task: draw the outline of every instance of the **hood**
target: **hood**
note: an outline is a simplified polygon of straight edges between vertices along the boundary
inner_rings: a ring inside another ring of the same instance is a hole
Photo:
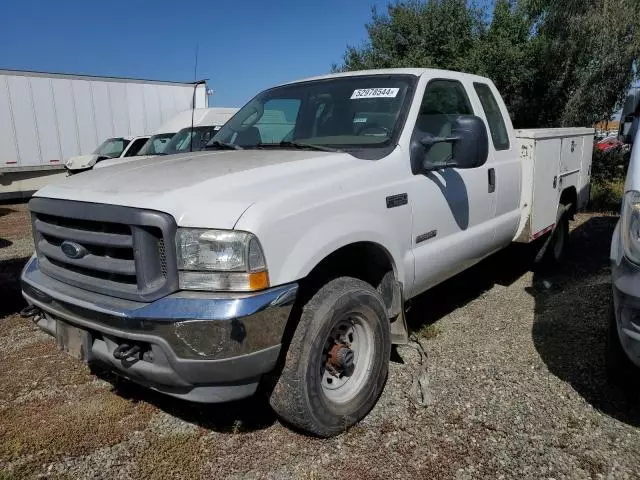
[[[130,162],[138,160],[154,157],[150,155],[146,155],[142,156],[121,157],[105,160],[104,160],[96,164],[94,168],[97,169],[103,168]]]
[[[279,150],[209,151],[177,155],[148,157],[74,175],[58,183],[47,186],[37,192],[35,196],[99,203],[112,204],[157,210],[171,214],[180,226],[211,228],[232,228],[246,209],[254,203],[271,195],[305,188],[305,184],[312,185],[321,175],[330,175],[369,163],[345,153]]]
[[[66,167],[71,170],[76,170],[89,168],[96,164],[97,160],[102,156],[95,154],[88,154],[82,155],[74,156],[68,159],[65,163]]]

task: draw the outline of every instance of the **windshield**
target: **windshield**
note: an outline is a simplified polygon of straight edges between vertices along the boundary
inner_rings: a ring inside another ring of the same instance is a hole
[[[104,141],[93,153],[100,156],[104,156],[112,158],[116,158],[120,156],[130,141],[123,138],[111,138]]]
[[[406,114],[404,107],[417,78],[409,75],[369,75],[337,77],[282,86],[260,93],[227,122],[212,140],[247,148],[274,146],[289,147],[298,145],[330,147],[343,150],[350,148],[377,148],[391,145],[399,133]]]
[[[191,151],[197,151],[202,149],[216,133],[219,127],[217,126],[202,126],[192,128],[188,127],[181,130],[171,138],[162,154],[173,154]]]
[[[156,155],[164,152],[164,151],[172,137],[175,135],[175,132],[166,133],[158,134],[151,136],[143,146],[137,155],[139,156],[148,155]]]

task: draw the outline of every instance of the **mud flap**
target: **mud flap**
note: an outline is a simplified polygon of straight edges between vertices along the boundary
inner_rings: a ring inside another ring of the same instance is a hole
[[[408,343],[409,339],[408,331],[405,314],[404,307],[402,285],[399,281],[394,281],[394,288],[392,305],[389,311],[389,317],[391,320],[390,329],[392,345],[393,344],[399,345]]]

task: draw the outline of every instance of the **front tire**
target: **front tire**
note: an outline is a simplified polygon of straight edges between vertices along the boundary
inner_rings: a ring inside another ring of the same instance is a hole
[[[341,277],[326,284],[304,305],[300,319],[288,350],[283,369],[270,397],[270,405],[284,422],[310,434],[325,437],[336,435],[364,418],[376,403],[383,389],[387,376],[391,348],[390,329],[383,300],[372,286],[360,280],[349,277]]]

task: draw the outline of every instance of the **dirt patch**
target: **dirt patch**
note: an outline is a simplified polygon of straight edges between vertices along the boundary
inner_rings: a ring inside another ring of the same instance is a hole
[[[186,479],[192,479],[203,478],[201,458],[207,454],[197,436],[184,434],[165,437],[156,437],[149,442],[148,447],[139,453],[139,460],[134,474],[135,478],[143,478],[151,480],[163,480],[167,478]]]
[[[75,397],[62,403],[55,398],[31,402],[7,408],[0,412],[0,462],[11,462],[26,457],[31,461],[21,464],[18,473],[27,473],[43,464],[62,456],[73,456],[84,455],[99,447],[120,443],[133,431],[145,428],[150,418],[152,411],[147,404],[128,401],[105,390],[88,387],[77,391]]]
[[[18,203],[20,204],[0,205],[0,224],[2,225],[1,236],[4,240],[14,240],[22,238],[31,234],[31,225],[27,203]]]

